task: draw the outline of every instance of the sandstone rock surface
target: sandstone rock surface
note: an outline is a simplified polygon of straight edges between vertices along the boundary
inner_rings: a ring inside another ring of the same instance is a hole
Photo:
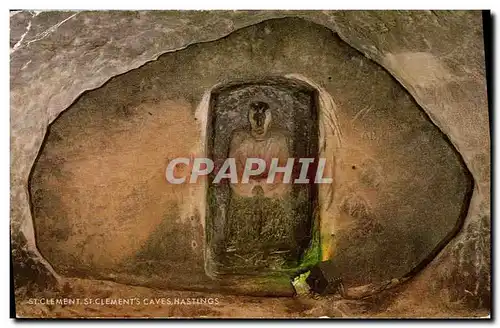
[[[57,278],[50,265],[41,258],[36,247],[33,220],[29,205],[28,182],[31,169],[42,144],[49,124],[85,91],[99,87],[111,78],[136,68],[166,52],[171,52],[193,44],[218,39],[240,28],[273,18],[298,17],[320,24],[338,33],[343,40],[386,69],[404,86],[439,129],[446,134],[463,159],[474,179],[474,189],[468,214],[462,231],[408,287],[422,292],[429,299],[436,297],[445,302],[462,301],[473,307],[489,307],[490,292],[490,144],[481,16],[481,12],[309,12],[260,11],[256,12],[187,12],[183,13],[139,12],[21,12],[11,15],[11,197],[11,227],[13,240],[18,240]]]

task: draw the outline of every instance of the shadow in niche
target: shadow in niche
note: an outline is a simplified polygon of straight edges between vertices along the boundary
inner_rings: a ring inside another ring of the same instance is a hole
[[[207,267],[209,274],[231,274],[256,275],[293,270],[300,267],[306,252],[316,252],[315,247],[319,247],[313,237],[319,235],[319,225],[316,211],[317,203],[317,189],[315,184],[282,184],[270,185],[263,182],[267,176],[267,170],[257,178],[262,184],[253,188],[246,185],[230,184],[227,178],[219,184],[212,183],[217,173],[213,172],[209,177],[207,195],[206,237],[208,250]],[[303,82],[279,77],[270,77],[258,80],[229,83],[212,91],[209,107],[207,133],[207,152],[218,168],[228,158],[234,156],[240,173],[247,158],[263,158],[269,168],[271,158],[278,158],[282,167],[288,158],[318,158],[318,130],[317,93],[315,89]],[[271,122],[265,140],[257,140],[252,135],[249,119],[249,112],[255,101],[265,105],[267,112],[271,113]],[[311,165],[309,172],[310,181],[314,181],[312,174],[315,165]],[[296,177],[300,167],[295,166],[292,178]]]

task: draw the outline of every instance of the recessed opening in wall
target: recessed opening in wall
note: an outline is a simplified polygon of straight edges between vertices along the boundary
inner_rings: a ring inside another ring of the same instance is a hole
[[[214,184],[215,172],[209,177],[207,196],[206,238],[208,251],[207,268],[212,274],[255,274],[291,270],[300,266],[307,252],[315,247],[313,237],[318,229],[315,207],[317,206],[317,188],[313,183],[305,184],[284,183],[283,176],[277,177],[273,183],[268,183],[269,171],[273,158],[281,167],[285,167],[289,158],[318,158],[318,133],[317,92],[310,86],[298,81],[282,78],[269,78],[264,80],[231,83],[212,91],[207,131],[208,156],[217,164],[225,162],[227,158],[234,158],[238,172],[243,172],[247,158],[263,159],[267,165],[263,172],[250,178],[249,183],[230,183],[228,179]]]
[[[29,180],[29,185],[37,248],[59,274],[66,276],[104,279],[168,289],[227,291],[249,294],[293,295],[290,276],[322,260],[332,260],[346,287],[377,283],[403,276],[436,251],[461,224],[460,217],[471,179],[459,156],[443,134],[428,118],[405,90],[386,71],[343,42],[330,30],[302,19],[280,19],[267,21],[241,29],[219,40],[197,44],[161,56],[156,60],[112,79],[99,88],[86,92],[51,124]],[[227,185],[218,186],[168,183],[164,172],[172,159],[202,154],[215,160],[217,166],[233,152],[244,158],[262,150],[245,141],[252,140],[248,112],[253,108],[260,113],[255,119],[266,123],[265,108],[271,113],[269,129],[275,132],[269,146],[278,158],[319,157],[333,161],[326,167],[335,179],[331,185],[291,186],[288,202],[265,197],[265,185],[250,190],[265,201],[245,204],[249,200]],[[226,274],[220,279],[212,279],[215,273]],[[246,229],[253,237],[243,238]],[[273,223],[259,218],[275,218]]]

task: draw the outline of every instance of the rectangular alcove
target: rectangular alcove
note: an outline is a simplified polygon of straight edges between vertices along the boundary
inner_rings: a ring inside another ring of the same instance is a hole
[[[299,158],[314,158],[317,163],[318,151],[318,134],[317,91],[302,82],[283,78],[271,78],[264,80],[229,84],[212,91],[207,130],[207,155],[214,161],[216,169],[209,175],[207,189],[206,238],[206,270],[209,275],[260,275],[295,272],[303,267],[319,261],[319,218],[317,214],[317,188],[314,183],[258,186],[231,184],[228,178],[218,183],[213,183],[217,170],[228,157],[236,157],[236,163],[248,157],[263,158],[268,165],[271,158],[291,158],[297,163]],[[258,140],[253,137],[248,112],[257,103],[271,113],[271,121],[266,135]],[[291,181],[292,183],[300,167],[295,166]],[[260,178],[266,178],[266,170]],[[313,164],[308,172],[315,170]]]

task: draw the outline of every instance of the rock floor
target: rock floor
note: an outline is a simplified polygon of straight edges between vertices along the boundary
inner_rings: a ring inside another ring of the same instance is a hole
[[[394,290],[369,301],[359,301],[342,299],[338,296],[314,297],[293,297],[287,298],[242,296],[181,291],[167,291],[135,286],[125,285],[107,281],[70,278],[63,278],[61,289],[29,294],[23,288],[16,290],[16,312],[18,318],[319,318],[323,317],[334,318],[407,318],[430,317],[438,318],[459,317],[483,317],[488,315],[487,311],[472,311],[461,307],[459,304],[431,304],[419,300],[419,294],[414,285],[398,290]],[[62,302],[65,298],[81,304],[40,304],[42,299],[55,303],[57,299]],[[104,303],[122,302],[122,304],[106,304]]]

